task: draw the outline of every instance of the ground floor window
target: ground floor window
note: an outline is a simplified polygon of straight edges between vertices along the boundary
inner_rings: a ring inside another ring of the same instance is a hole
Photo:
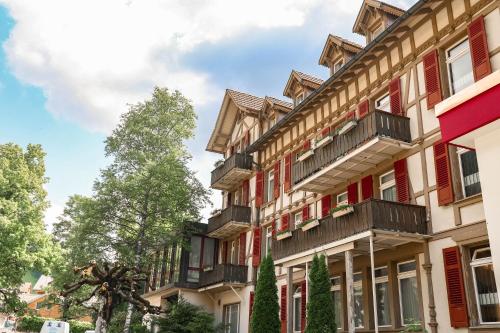
[[[418,288],[416,270],[416,261],[409,261],[398,264],[398,274],[399,294],[399,298],[401,310],[401,320],[403,325],[407,325],[413,322],[418,321],[420,317],[419,310],[419,305]]]
[[[387,267],[380,267],[375,270],[375,284],[377,303],[377,308],[378,326],[388,326],[391,324],[390,313],[390,301],[388,279],[388,271]]]
[[[362,277],[362,273],[360,272],[354,274],[353,277],[354,304],[354,319],[356,328],[364,328],[364,315],[363,296]]]
[[[485,247],[474,250],[471,262],[471,266],[473,274],[475,292],[480,322],[487,324],[500,322],[500,308],[493,267],[490,248]]]
[[[331,292],[334,305],[335,316],[335,320],[337,328],[342,328],[343,309],[342,308],[342,297],[341,278],[339,277],[333,277],[331,280]]]
[[[223,310],[223,312],[224,333],[239,333],[239,304],[230,304],[224,306]]]
[[[297,287],[294,292],[293,297],[293,326],[294,332],[300,333],[301,331],[301,314],[302,316],[301,305],[302,302],[301,297],[301,287]]]

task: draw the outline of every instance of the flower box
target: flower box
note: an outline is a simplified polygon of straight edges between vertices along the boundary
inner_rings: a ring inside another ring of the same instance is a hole
[[[284,231],[279,231],[276,236],[276,239],[279,240],[285,239],[290,237],[292,236],[292,232],[289,230],[282,230]]]
[[[297,161],[303,161],[312,156],[313,154],[314,156],[314,152],[311,148],[310,150],[308,150],[300,154],[297,159],[299,160]]]
[[[302,231],[306,231],[315,227],[319,225],[319,220],[317,219],[310,219],[301,223],[299,226],[302,230]]]
[[[331,134],[329,134],[321,138],[316,141],[315,146],[316,149],[321,147],[330,142],[333,140],[333,135]]]
[[[354,207],[351,205],[343,205],[335,208],[334,208],[330,211],[333,217],[335,218],[352,213],[354,211]]]
[[[342,135],[348,132],[352,129],[357,125],[357,121],[355,120],[348,120],[339,128],[338,133],[340,135]]]

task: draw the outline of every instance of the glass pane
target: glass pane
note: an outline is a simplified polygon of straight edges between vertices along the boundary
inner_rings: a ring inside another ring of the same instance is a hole
[[[201,237],[197,236],[192,236],[191,239],[191,250],[189,254],[189,267],[199,268],[200,266],[201,254]]]
[[[301,329],[301,297],[295,297],[294,300],[294,330],[296,331],[300,331]]]
[[[479,310],[482,322],[500,322],[500,308],[492,263],[484,266],[475,267],[475,279]]]
[[[397,201],[396,187],[394,186],[392,186],[388,188],[382,190],[382,194],[383,200],[392,201]]]
[[[450,50],[448,52],[448,58],[452,58],[456,56],[461,52],[465,50],[468,50],[468,40],[465,40]]]
[[[470,54],[467,50],[463,55],[461,55],[450,62],[449,67],[450,77],[452,84],[452,93],[454,94],[465,88],[473,83],[474,81],[472,70],[472,63]],[[451,52],[455,50],[449,51]]]
[[[417,281],[416,277],[411,277],[409,278],[400,279],[400,293],[402,312],[403,323],[406,325],[419,319],[419,305],[417,291]]]
[[[398,272],[401,273],[408,272],[416,270],[416,262],[414,261],[410,261],[412,262],[403,263],[398,265]]]
[[[481,193],[481,187],[480,183],[478,166],[475,151],[467,151],[467,152],[460,154],[460,159],[462,168],[464,188],[466,197],[476,194]]]
[[[382,185],[387,183],[395,179],[394,172],[391,172],[381,176],[381,180],[380,181]]]
[[[387,267],[383,267],[381,268],[375,269],[375,277],[381,277],[388,276],[388,272]]]
[[[231,314],[230,321],[231,321],[230,325],[231,329],[230,328],[230,333],[237,333],[238,331],[238,327],[239,307],[237,304],[231,306]]]
[[[335,317],[335,321],[338,329],[342,327],[342,293],[339,291],[334,291],[333,290],[332,295],[334,305]]]
[[[389,95],[387,95],[383,97],[376,101],[376,109],[388,112],[390,112],[390,100]]]
[[[215,245],[215,240],[211,238],[205,238],[204,242],[203,257],[203,268],[207,270],[211,269],[214,265]]]
[[[187,281],[189,282],[198,282],[199,280],[199,272],[198,270],[194,270],[191,269],[189,270],[188,271]]]
[[[347,191],[343,193],[338,195],[337,198],[337,204],[347,203],[348,199]]]
[[[388,282],[378,283],[377,282],[376,287],[377,307],[378,315],[378,322],[379,326],[390,325],[390,308],[389,297]]]
[[[363,327],[364,310],[363,303],[363,299],[362,286],[360,285],[354,287],[354,315],[355,327]]]

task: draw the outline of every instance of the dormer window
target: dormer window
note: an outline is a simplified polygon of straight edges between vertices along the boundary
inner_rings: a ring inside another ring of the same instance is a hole
[[[360,51],[362,50],[362,46],[355,43],[347,40],[338,36],[329,35],[319,60],[319,64],[329,68],[330,72],[330,76],[337,72],[353,57]]]
[[[293,106],[295,107],[301,103],[302,101],[306,99],[308,95],[321,86],[323,80],[310,75],[306,74],[293,70],[290,76],[284,91],[284,96],[291,98],[293,101]]]
[[[301,94],[298,94],[295,100],[295,106],[299,105],[304,99],[304,93],[299,93]]]
[[[342,59],[338,61],[333,65],[333,73],[331,74],[338,72],[340,69],[344,64],[344,59]]]
[[[379,25],[372,33],[372,37],[371,39],[372,41],[378,36],[385,30],[383,25]]]

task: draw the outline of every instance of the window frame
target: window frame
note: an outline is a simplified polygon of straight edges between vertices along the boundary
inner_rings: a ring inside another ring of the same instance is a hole
[[[482,190],[478,193],[467,196],[466,194],[465,183],[465,179],[463,171],[462,160],[461,158],[463,154],[470,152],[471,150],[461,147],[457,147],[456,153],[457,153],[459,168],[461,184],[461,187],[463,198],[468,198],[482,193]],[[481,183],[480,178],[479,177],[479,187]],[[477,162],[477,154],[476,156],[476,164]],[[478,171],[478,178],[479,176],[479,169]]]
[[[378,97],[380,98],[375,99],[375,109],[378,110],[386,112],[391,113],[390,102],[390,96],[389,92],[388,92]],[[385,103],[381,104],[379,104],[379,102],[385,99],[387,98],[387,100]]]
[[[354,295],[354,290],[356,287],[360,287],[361,289],[362,300],[361,305],[362,314],[361,321],[361,326],[355,326],[355,329],[363,329],[365,328],[364,323],[365,325],[364,319],[365,321],[365,311],[364,313],[365,308],[364,299],[364,295],[365,291],[363,287],[363,282],[364,276],[362,271],[358,271],[353,273],[353,297]],[[355,281],[355,276],[360,274],[361,278],[359,281]],[[356,316],[356,312],[354,307],[354,316]],[[355,307],[355,304],[352,305]]]
[[[381,200],[386,200],[384,197],[383,192],[388,189],[392,187],[396,188],[396,184],[395,173],[394,169],[391,169],[391,170],[382,174],[378,177],[379,179],[379,191]],[[385,183],[382,183],[382,179],[386,176],[392,173],[394,175],[393,179]]]
[[[386,269],[387,273],[386,275],[378,277],[375,277],[375,285],[380,284],[387,284],[388,292],[390,296],[389,279],[389,274],[390,274],[388,266],[381,266],[375,268],[375,272],[382,269]],[[384,325],[378,325],[379,328],[391,327],[392,325],[391,315],[392,311],[391,302],[391,298],[388,299],[389,305],[388,303],[389,311],[389,323]],[[378,310],[377,308],[377,312],[378,314]]]
[[[472,56],[469,43],[465,43],[468,47],[453,57],[449,57],[449,52],[463,43],[468,41],[468,36],[462,39],[461,39],[447,48],[445,50],[445,57],[446,71],[448,79],[448,83],[450,92],[450,95],[453,95],[460,91],[455,91],[453,84],[451,72],[451,67],[452,63],[462,57],[468,52],[471,59]],[[473,78],[474,68],[471,60],[471,73]],[[472,79],[471,83],[474,83],[474,79]]]
[[[294,223],[295,227],[297,227],[297,225],[303,222],[303,217],[302,210],[299,210],[293,213]],[[301,222],[297,222],[297,216],[300,216],[300,220],[299,221]]]
[[[398,294],[400,310],[400,314],[401,326],[405,327],[409,324],[405,324],[402,298],[401,287],[401,280],[414,277],[418,280],[417,271],[418,267],[417,265],[417,261],[414,259],[413,259],[397,263],[397,270],[398,290]],[[404,264],[411,263],[411,262],[415,262],[415,270],[407,272],[400,273],[399,268],[400,266]],[[421,318],[414,318],[412,319],[418,320]],[[419,316],[421,316],[421,313],[419,313]],[[420,304],[417,306],[420,307]],[[418,285],[417,288],[418,290]]]
[[[340,311],[341,315],[339,319],[335,318],[339,321],[337,328],[337,330],[342,330],[343,324],[343,312],[344,308],[343,303],[343,298],[342,289],[343,291],[342,284],[342,277],[340,276],[334,276],[330,278],[331,285],[330,290],[331,293],[336,292],[340,292],[341,297],[340,302]],[[338,279],[339,283],[334,285],[333,281]]]
[[[267,181],[266,196],[267,202],[271,202],[273,200],[274,194],[274,184],[275,180],[274,176],[274,170],[272,167],[267,173]],[[272,181],[272,186],[271,183],[271,179]]]
[[[273,229],[272,225],[269,225],[265,227],[265,229],[266,235],[265,233],[266,240],[265,251],[266,249],[265,256],[271,250],[273,233],[272,230]]]
[[[293,313],[292,322],[292,331],[295,333],[301,333],[302,319],[302,311],[301,306],[302,299],[301,301],[302,296],[301,287],[300,285],[295,288],[293,296],[293,300],[292,304],[293,308],[292,315]],[[296,317],[295,319],[296,313],[296,299],[300,300],[298,307],[299,307],[299,315],[298,319],[299,325],[299,330],[295,330],[295,323]]]
[[[230,315],[228,316],[226,312],[228,312],[225,310],[229,309],[234,306],[237,306],[237,313],[236,332],[239,333],[240,315],[240,303],[229,303],[223,305],[223,324],[227,326],[224,330],[224,333],[230,333],[230,326],[231,322],[226,322],[227,319],[232,317]]]
[[[334,63],[332,69],[333,67],[333,74],[337,72],[343,67],[345,63],[344,62],[344,58],[342,58]],[[337,67],[340,63],[340,65],[337,69]]]
[[[338,206],[343,205],[347,205],[349,203],[348,200],[348,194],[347,190],[336,195],[336,205]],[[343,196],[345,196],[345,199],[341,201],[339,201],[339,198]]]

